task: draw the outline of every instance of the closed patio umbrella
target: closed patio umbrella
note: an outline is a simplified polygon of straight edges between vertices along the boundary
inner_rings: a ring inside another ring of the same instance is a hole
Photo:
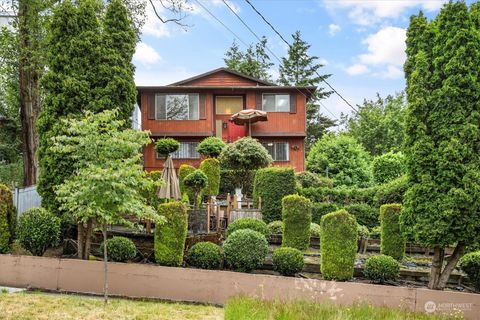
[[[249,136],[251,136],[251,124],[256,122],[263,121],[267,121],[268,119],[267,112],[261,110],[251,109],[246,109],[232,115],[230,121],[238,125],[247,124],[248,124],[249,128]]]
[[[174,167],[173,162],[170,156],[168,156],[165,162],[164,167],[162,174],[162,179],[164,182],[161,187],[157,191],[157,196],[162,199],[168,199],[181,200],[181,194],[179,186],[179,181],[176,174]]]

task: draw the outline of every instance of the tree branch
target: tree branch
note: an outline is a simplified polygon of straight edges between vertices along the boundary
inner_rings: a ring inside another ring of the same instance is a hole
[[[184,28],[186,28],[190,26],[182,22],[186,17],[186,14],[181,15],[179,18],[171,18],[167,19],[163,17],[159,14],[153,1],[154,0],[148,0],[151,5],[157,18],[164,24],[172,22]],[[180,5],[178,9],[174,6],[166,6],[162,0],[160,0],[161,5],[166,9],[172,12],[179,14],[181,12],[181,8]]]

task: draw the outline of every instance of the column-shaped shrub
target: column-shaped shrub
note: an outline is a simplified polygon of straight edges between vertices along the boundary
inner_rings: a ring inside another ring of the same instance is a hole
[[[179,266],[182,264],[187,231],[188,216],[186,206],[180,202],[170,202],[158,206],[158,214],[166,218],[166,222],[156,226],[154,237],[154,247],[155,259],[158,264],[169,266]]]
[[[381,235],[381,254],[387,255],[392,257],[398,260],[402,260],[405,253],[406,241],[400,229],[399,219],[402,206],[399,204],[385,204],[380,207]]]
[[[0,253],[5,253],[9,251],[9,244],[12,242],[15,231],[16,219],[16,212],[12,199],[12,194],[10,190],[6,185],[0,184]]]
[[[219,194],[220,180],[220,163],[217,159],[209,158],[202,161],[200,165],[200,170],[204,172],[208,179],[206,187],[202,190],[202,194],[208,196],[216,196]]]
[[[192,203],[197,199],[194,199],[193,191],[184,184],[184,181],[185,177],[192,173],[196,170],[193,166],[185,164],[182,164],[179,168],[178,174],[179,184],[180,190],[182,194],[187,194],[191,203]]]
[[[257,205],[260,196],[262,200],[262,211],[263,219],[268,223],[272,221],[281,219],[282,207],[282,200],[284,196],[296,193],[295,184],[295,176],[293,168],[270,167],[257,170],[255,175],[253,195],[255,205]]]
[[[348,280],[353,277],[354,265],[357,249],[357,223],[355,217],[344,210],[338,210],[322,217],[321,222],[320,245],[321,261],[321,273],[325,279],[342,280]]]
[[[282,246],[295,248],[302,251],[308,248],[310,241],[311,211],[311,201],[304,197],[297,195],[287,195],[282,200],[282,215],[284,226],[282,241]]]

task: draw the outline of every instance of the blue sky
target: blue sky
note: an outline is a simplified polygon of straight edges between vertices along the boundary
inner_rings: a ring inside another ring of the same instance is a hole
[[[385,1],[379,0],[352,1],[348,0],[251,0],[257,8],[290,42],[290,35],[297,30],[301,31],[304,40],[311,44],[310,54],[318,56],[325,65],[320,71],[324,73],[332,73],[329,82],[352,104],[360,104],[364,98],[373,99],[378,91],[382,95],[391,94],[403,90],[405,82],[402,67],[405,57],[405,29],[412,14],[417,14],[420,9],[430,18],[435,16],[445,1],[439,0],[412,1],[408,0]],[[197,0],[190,0],[190,12],[184,21],[191,26],[185,30],[172,24],[164,25],[155,18],[152,9],[148,7],[146,24],[134,59],[137,85],[165,85],[224,65],[223,58],[235,37],[198,5]],[[228,2],[252,29],[260,36],[265,35],[268,39],[268,47],[279,57],[286,55],[287,50],[286,46],[249,6],[244,0],[228,0]],[[246,43],[256,42],[255,38],[228,9],[221,0],[198,0]],[[350,112],[349,107],[336,96],[333,95],[322,103],[328,110],[321,110],[327,115],[338,117],[341,112]],[[278,68],[277,63],[271,73],[276,78]],[[241,48],[245,49],[244,45],[237,39]]]

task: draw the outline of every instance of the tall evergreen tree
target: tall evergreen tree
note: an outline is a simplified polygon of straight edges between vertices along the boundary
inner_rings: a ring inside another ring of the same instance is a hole
[[[407,35],[407,61],[405,65],[407,81],[407,105],[405,149],[409,182],[409,188],[405,196],[401,220],[403,229],[423,245],[434,248],[434,252],[429,283],[430,289],[443,289],[451,273],[468,245],[478,242],[480,235],[480,176],[480,111],[480,71],[477,64],[480,59],[480,35],[473,9],[469,12],[467,5],[463,2],[447,3],[433,22],[426,24],[422,15],[412,18]],[[456,246],[448,260],[445,256],[445,247]]]

